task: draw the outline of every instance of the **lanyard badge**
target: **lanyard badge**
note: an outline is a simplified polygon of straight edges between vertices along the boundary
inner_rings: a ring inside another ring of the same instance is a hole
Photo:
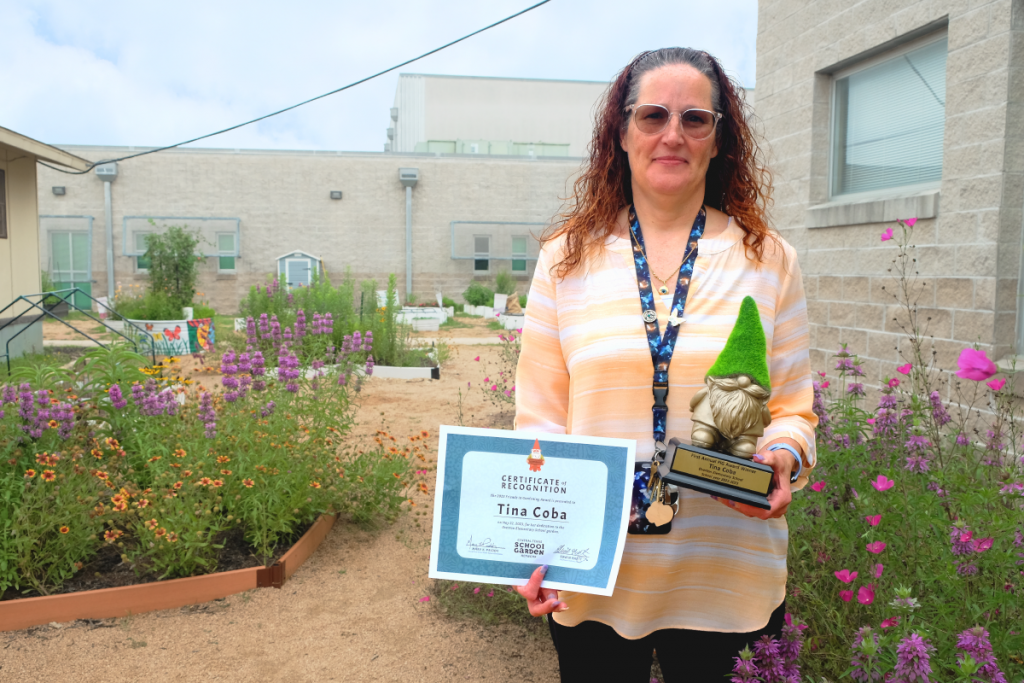
[[[673,513],[667,488],[658,473],[658,463],[664,458],[667,420],[668,373],[680,325],[684,320],[685,305],[696,259],[698,242],[704,231],[707,211],[702,206],[692,226],[686,252],[679,267],[674,296],[665,332],[661,334],[655,307],[654,290],[640,224],[634,208],[630,207],[629,218],[632,247],[643,320],[653,364],[653,434],[655,445],[655,453],[652,463],[639,463],[635,472],[629,531],[634,534],[667,533]],[[666,293],[663,286],[660,291]]]

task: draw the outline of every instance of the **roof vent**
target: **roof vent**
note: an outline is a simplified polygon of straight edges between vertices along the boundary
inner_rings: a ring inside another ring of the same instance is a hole
[[[105,182],[113,182],[118,176],[117,162],[110,162],[104,164],[98,165],[95,169],[96,174],[99,179]]]

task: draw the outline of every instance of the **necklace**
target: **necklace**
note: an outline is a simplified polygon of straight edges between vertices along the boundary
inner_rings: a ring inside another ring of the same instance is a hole
[[[647,263],[649,272],[656,279],[662,283],[658,290],[660,294],[665,295],[669,294],[668,282],[671,277],[676,274],[686,261],[690,254],[696,246],[696,241],[692,246],[686,251],[680,263],[670,274],[669,278],[662,278],[654,272],[650,265],[650,261],[646,254],[646,249],[645,245],[641,245],[641,250]],[[635,212],[631,209],[629,215],[629,219],[631,223],[637,218]]]

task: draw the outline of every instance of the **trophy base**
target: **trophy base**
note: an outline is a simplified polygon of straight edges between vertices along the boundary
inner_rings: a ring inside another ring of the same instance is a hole
[[[774,472],[770,466],[750,460],[684,443],[675,438],[668,442],[676,448],[669,461],[669,470],[662,477],[668,483],[766,510],[772,508],[766,499],[773,487]]]

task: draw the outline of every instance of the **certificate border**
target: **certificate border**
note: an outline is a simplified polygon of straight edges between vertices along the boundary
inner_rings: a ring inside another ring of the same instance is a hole
[[[446,570],[447,561],[440,558],[443,545],[446,557],[457,556],[456,543],[461,485],[461,457],[472,450],[488,450],[506,452],[522,449],[521,441],[531,446],[535,438],[547,443],[601,446],[625,450],[626,456],[619,469],[614,466],[614,456],[587,458],[605,463],[608,468],[608,486],[606,491],[605,528],[596,566],[589,570],[550,566],[542,587],[608,596],[612,594],[620,565],[629,517],[636,444],[633,440],[600,437],[460,427],[441,425],[440,430],[437,477],[435,489],[429,576],[435,578],[510,585],[525,585],[535,567],[531,564],[498,560],[461,558],[458,563],[477,571],[470,572]],[[497,448],[481,445],[477,439],[457,452],[450,448],[449,439],[453,436],[480,437],[514,442]],[[582,457],[567,452],[563,457]],[[442,528],[449,533],[442,536]]]

